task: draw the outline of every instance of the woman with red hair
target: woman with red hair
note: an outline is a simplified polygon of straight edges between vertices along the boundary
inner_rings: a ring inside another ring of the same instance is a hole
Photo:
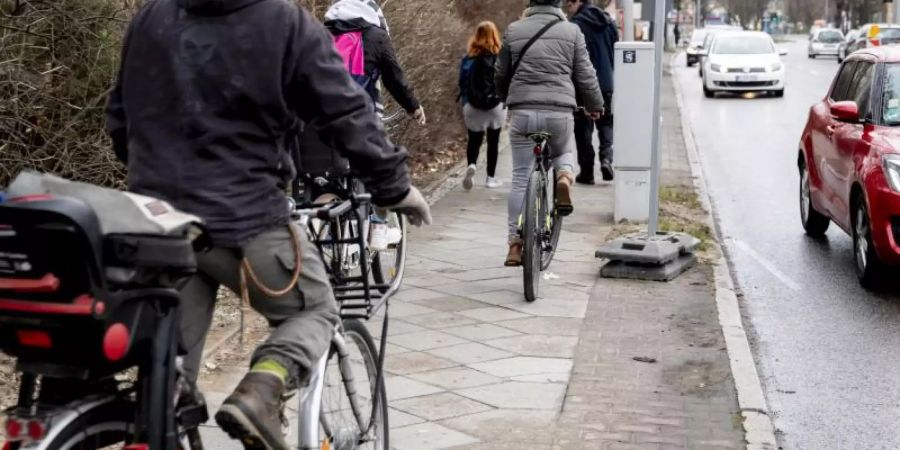
[[[469,191],[472,187],[480,150],[486,134],[488,151],[487,156],[487,175],[485,186],[489,188],[497,188],[503,184],[495,176],[499,147],[500,131],[506,119],[506,110],[501,101],[494,82],[494,66],[501,47],[501,41],[499,32],[494,22],[486,21],[478,25],[473,36],[469,40],[467,56],[462,61],[459,84],[464,117],[468,132],[468,142],[467,151],[468,167],[463,183],[464,188]]]

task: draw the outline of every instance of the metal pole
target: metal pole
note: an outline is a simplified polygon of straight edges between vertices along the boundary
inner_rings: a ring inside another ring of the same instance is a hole
[[[623,41],[628,42],[634,41],[634,0],[622,0],[623,16],[623,22],[622,26],[623,30]]]
[[[900,23],[900,0],[893,0],[893,23]]]
[[[695,17],[695,29],[702,28],[703,24],[703,0],[696,0]]]
[[[650,198],[650,211],[648,229],[649,238],[655,236],[658,230],[659,214],[659,187],[661,150],[660,145],[661,119],[661,104],[660,99],[663,53],[663,32],[655,32],[654,36],[655,58],[653,96],[652,144]],[[665,30],[665,0],[656,0],[655,9],[654,25],[656,30]]]
[[[825,0],[825,8],[824,17],[825,25],[827,28],[828,24],[828,14],[829,0]]]

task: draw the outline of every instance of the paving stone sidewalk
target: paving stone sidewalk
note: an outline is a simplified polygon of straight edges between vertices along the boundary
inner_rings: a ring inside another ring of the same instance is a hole
[[[508,183],[501,190],[484,189],[482,171],[471,193],[458,186],[433,206],[434,226],[412,230],[405,286],[392,302],[386,366],[392,448],[404,450],[457,449],[720,449],[743,448],[743,432],[725,346],[718,323],[710,269],[700,266],[670,284],[602,280],[598,278],[599,261],[592,254],[612,229],[613,185],[580,186],[575,189],[576,213],[566,220],[559,250],[543,282],[543,297],[533,303],[524,302],[521,269],[502,268],[506,250],[506,205],[510,168],[509,148],[500,153],[499,175]],[[667,79],[663,91],[666,183],[691,183],[671,79]],[[243,368],[229,368],[203,382],[213,408],[240,378]],[[213,448],[235,448],[211,427],[204,434],[217,443]],[[369,323],[374,336],[380,331],[380,323]]]

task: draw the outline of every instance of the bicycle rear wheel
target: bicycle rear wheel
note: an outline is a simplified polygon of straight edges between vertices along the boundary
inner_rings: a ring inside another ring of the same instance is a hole
[[[525,196],[525,207],[523,213],[523,270],[524,292],[527,302],[534,302],[539,295],[542,261],[542,232],[546,206],[544,191],[546,183],[543,172],[536,170],[530,176]]]
[[[387,219],[390,227],[400,228],[402,238],[399,243],[391,245],[385,250],[377,252],[373,257],[372,266],[373,277],[376,284],[388,284],[391,289],[399,288],[404,273],[407,253],[407,225],[404,216],[395,212],[391,212]],[[382,293],[388,291],[382,289]]]
[[[326,369],[323,390],[320,423],[324,432],[323,437],[329,441],[330,448],[335,450],[356,449],[389,450],[388,410],[383,379],[378,384],[378,352],[371,335],[362,322],[354,319],[343,320],[343,338],[347,354],[342,359],[339,349],[333,344]],[[355,391],[356,405],[351,401],[351,394]],[[348,391],[347,382],[351,386]],[[360,427],[360,420],[364,425]]]
[[[123,444],[131,443],[133,438],[134,422],[136,415],[134,402],[116,400],[95,407],[82,414],[59,431],[44,448],[51,450],[96,450],[108,448],[121,448]]]

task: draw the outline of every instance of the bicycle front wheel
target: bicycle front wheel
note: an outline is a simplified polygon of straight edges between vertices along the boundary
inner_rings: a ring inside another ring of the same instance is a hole
[[[523,233],[523,245],[524,292],[527,302],[534,302],[539,295],[542,261],[542,231],[546,207],[545,197],[543,193],[545,189],[546,181],[542,172],[535,170],[530,177],[525,196],[525,207],[523,213],[524,218],[522,227]]]
[[[328,440],[330,448],[337,450],[352,449],[389,450],[388,423],[388,411],[383,378],[378,383],[378,356],[377,349],[369,332],[360,320],[343,320],[343,349],[338,345],[333,345],[326,369],[323,390],[320,423],[324,432],[324,439]]]
[[[372,262],[372,270],[375,283],[389,285],[389,289],[398,289],[404,275],[407,252],[407,225],[404,216],[395,212],[391,212],[387,219],[390,227],[397,228],[401,231],[401,239],[398,243],[389,245],[386,250],[378,251],[374,256]],[[385,288],[382,293],[387,292]]]

